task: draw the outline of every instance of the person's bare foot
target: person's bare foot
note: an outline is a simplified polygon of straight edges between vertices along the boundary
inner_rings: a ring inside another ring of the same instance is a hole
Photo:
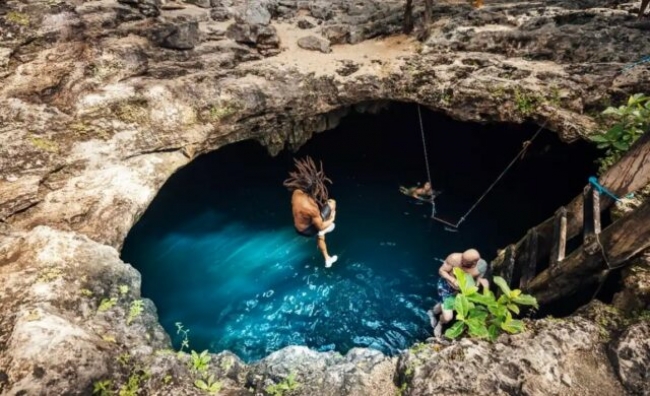
[[[326,268],[330,268],[334,262],[335,263],[338,259],[338,258],[337,254],[326,259],[325,266]]]

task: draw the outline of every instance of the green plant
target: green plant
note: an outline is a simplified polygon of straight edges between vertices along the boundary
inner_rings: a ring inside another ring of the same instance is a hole
[[[95,382],[93,385],[93,390],[92,394],[94,395],[103,396],[111,396],[115,393],[111,390],[111,380],[106,379],[108,380],[103,380]]]
[[[164,376],[162,381],[163,383],[163,384],[167,385],[171,383],[173,378],[172,375],[168,374]]]
[[[127,319],[127,325],[130,325],[135,318],[136,318],[143,312],[144,308],[143,301],[141,300],[135,300],[131,302],[129,312]]]
[[[514,93],[515,93],[515,101],[518,111],[524,115],[528,115],[532,113],[534,109],[536,102],[536,97],[531,96],[517,88]]]
[[[524,325],[522,321],[513,319],[512,313],[519,314],[519,305],[538,307],[536,299],[530,295],[522,294],[521,290],[511,290],[503,278],[496,276],[492,279],[501,290],[503,294],[497,300],[491,291],[487,289],[480,295],[473,279],[459,268],[454,268],[454,274],[458,282],[460,291],[455,297],[453,304],[457,321],[444,334],[449,338],[457,338],[467,330],[471,337],[482,338],[494,341],[502,331],[514,334],[524,331]]]
[[[208,353],[208,350],[203,350],[200,354],[195,351],[191,351],[190,364],[190,369],[195,373],[203,374],[207,371],[211,358]]]
[[[198,388],[210,394],[217,394],[221,390],[222,386],[221,381],[214,381],[214,375],[210,375],[210,377],[206,379],[199,379],[195,380],[194,385]]]
[[[622,156],[641,135],[650,128],[650,97],[640,93],[631,96],[628,100],[627,104],[617,107],[609,107],[601,113],[614,117],[617,121],[607,131],[589,136],[589,140],[596,143],[598,148],[605,150],[605,156],[598,160],[599,166],[599,173],[601,174],[619,160]]]
[[[149,376],[148,372],[141,373],[137,372],[131,374],[128,379],[127,383],[120,388],[119,392],[119,396],[137,396],[140,391],[141,381],[146,380]]]
[[[130,353],[123,353],[119,355],[117,359],[120,364],[125,367],[128,366],[131,359],[131,356],[128,354]]]
[[[291,372],[284,380],[277,384],[267,386],[265,389],[266,392],[273,396],[284,396],[286,392],[291,392],[297,389],[301,385],[295,381],[295,373]]]
[[[181,334],[182,335],[181,346],[179,352],[180,353],[182,353],[185,348],[189,348],[189,341],[188,337],[189,329],[185,329],[182,324],[181,322],[176,322],[175,325],[177,329],[177,334]]]
[[[113,307],[117,302],[117,299],[113,297],[114,298],[106,299],[107,298],[102,299],[98,308],[98,312],[103,312],[107,311]]]
[[[129,286],[127,285],[120,285],[118,288],[121,295],[123,295],[123,296],[127,294],[129,290]]]
[[[93,292],[91,290],[84,288],[80,290],[80,294],[86,297],[91,297],[93,296]]]

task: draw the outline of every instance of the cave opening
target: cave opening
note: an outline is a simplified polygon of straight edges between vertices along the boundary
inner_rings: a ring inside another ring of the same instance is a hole
[[[597,152],[588,142],[562,143],[554,133],[543,130],[527,151],[460,227],[458,232],[448,232],[443,225],[429,220],[430,206],[400,194],[397,187],[427,180],[416,104],[393,103],[379,114],[349,114],[336,129],[316,135],[296,153],[285,151],[273,158],[254,140],[236,143],[201,156],[171,176],[125,240],[121,258],[142,273],[142,293],[157,305],[160,321],[178,348],[182,339],[174,325],[180,321],[188,330],[191,350],[232,351],[246,361],[255,361],[287,345],[304,345],[316,350],[345,352],[354,347],[370,347],[392,355],[432,335],[426,311],[437,302],[438,259],[474,246],[488,261],[495,257],[497,250],[519,239],[524,233],[578,194],[596,169]],[[434,189],[443,192],[436,200],[438,215],[455,222],[467,211],[538,128],[534,125],[458,123],[444,115],[422,109]],[[325,268],[314,240],[296,235],[291,217],[290,194],[281,184],[293,167],[293,158],[308,156],[323,162],[324,170],[334,183],[328,189],[338,203],[337,227],[326,237],[330,252],[340,256],[333,268]]]

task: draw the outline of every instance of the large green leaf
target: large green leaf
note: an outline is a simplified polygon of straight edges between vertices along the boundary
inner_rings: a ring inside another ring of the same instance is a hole
[[[522,294],[514,299],[512,301],[517,304],[521,305],[532,306],[536,308],[538,308],[538,303],[536,299],[536,298],[531,295],[526,294]]]
[[[507,309],[506,305],[502,304],[495,303],[495,304],[488,305],[488,309],[493,316],[498,317],[505,317],[507,310]]]
[[[624,133],[624,129],[622,124],[616,124],[613,126],[605,133],[605,137],[606,137],[611,141],[617,141],[621,136]]]
[[[622,141],[616,141],[612,142],[612,145],[619,150],[623,151],[627,151],[628,150],[630,146],[626,143]]]
[[[519,307],[515,304],[508,304],[507,307],[509,310],[516,314],[519,314],[520,312]]]
[[[498,285],[504,295],[510,295],[511,290],[508,285],[506,281],[502,277],[496,276],[493,277],[493,282]]]
[[[524,325],[523,321],[519,320],[514,320],[514,319],[505,322],[501,324],[501,328],[505,331],[509,333],[514,334],[520,333],[524,330]]]
[[[471,309],[468,316],[468,320],[472,320],[475,319],[484,322],[487,320],[488,312],[483,309]],[[484,308],[481,305],[480,308]]]
[[[462,319],[466,318],[469,312],[470,307],[469,306],[469,302],[466,296],[462,294],[458,294],[455,299],[454,306],[454,308],[457,313],[458,319],[462,320]]]
[[[493,324],[488,327],[488,335],[490,340],[493,341],[498,337],[499,333],[499,326],[494,324]]]
[[[458,282],[461,293],[467,296],[477,293],[478,289],[475,284],[474,280],[471,275],[466,274],[462,269],[456,267],[453,271],[456,278]]]
[[[469,333],[472,337],[485,338],[489,336],[487,327],[486,326],[485,321],[478,318],[472,318],[474,319],[469,319],[466,323],[469,329]]]
[[[622,111],[617,108],[613,107],[609,107],[603,111],[602,114],[605,115],[622,115]]]
[[[487,306],[495,302],[494,296],[492,295],[488,295],[476,293],[467,297],[469,301]]]
[[[445,331],[445,335],[447,338],[454,339],[461,335],[465,329],[465,323],[461,321],[458,321],[448,329]]]
[[[588,137],[590,141],[598,143],[605,143],[609,142],[609,139],[608,139],[604,136],[600,134],[595,134],[597,135],[592,135]]]

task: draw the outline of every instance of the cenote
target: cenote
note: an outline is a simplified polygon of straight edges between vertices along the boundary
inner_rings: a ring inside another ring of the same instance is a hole
[[[254,361],[288,345],[304,345],[316,350],[345,352],[354,347],[370,347],[392,355],[431,335],[426,311],[437,301],[436,288],[438,261],[449,253],[475,247],[490,261],[498,249],[519,239],[528,228],[542,221],[579,193],[594,170],[595,151],[588,143],[563,144],[554,133],[542,131],[530,148],[461,226],[459,232],[451,232],[429,219],[430,206],[399,194],[398,185],[411,185],[427,178],[415,104],[393,103],[378,115],[350,113],[336,129],[316,135],[296,153],[286,151],[273,158],[255,141],[240,142],[199,157],[170,178],[126,239],[121,257],[141,272],[143,295],[156,303],[160,320],[177,347],[181,342],[174,323],[188,327],[191,350],[233,351],[246,361]],[[434,188],[443,192],[436,201],[439,215],[454,222],[473,204],[538,128],[534,125],[460,123],[437,113],[423,111]],[[293,158],[309,155],[323,163],[326,174],[334,181],[328,190],[338,202],[337,228],[327,238],[330,253],[339,255],[339,262],[327,270],[313,240],[298,236],[293,229],[289,193],[281,184],[293,167]]]

